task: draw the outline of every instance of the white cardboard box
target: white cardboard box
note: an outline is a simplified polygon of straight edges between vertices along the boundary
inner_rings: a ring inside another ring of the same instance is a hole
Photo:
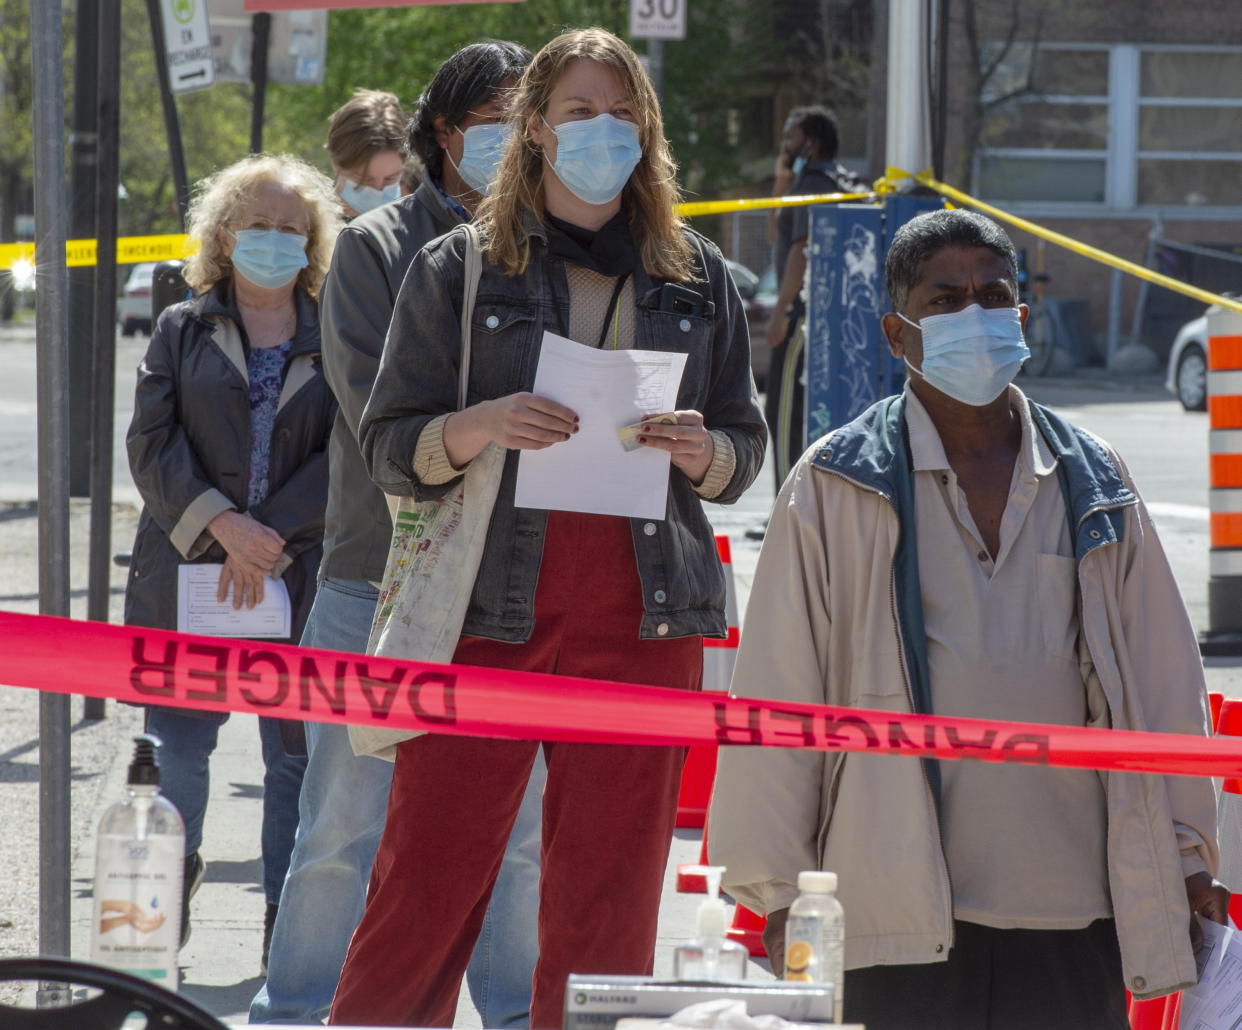
[[[668,980],[645,977],[573,974],[569,977],[566,988],[564,1030],[614,1030],[619,1019],[633,1017],[665,1018],[692,1004],[723,998],[745,1000],[751,1015],[776,1015],[793,1022],[833,1023],[834,993],[831,985],[769,981],[700,982]]]

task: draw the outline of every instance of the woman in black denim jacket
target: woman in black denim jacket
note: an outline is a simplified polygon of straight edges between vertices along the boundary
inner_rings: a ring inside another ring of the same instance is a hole
[[[741,302],[717,248],[676,219],[674,174],[653,89],[630,48],[610,33],[592,29],[568,33],[549,43],[530,64],[511,106],[512,134],[491,195],[480,212],[485,262],[472,319],[473,348],[467,406],[456,413],[465,234],[456,229],[417,255],[398,297],[378,377],[361,425],[361,448],[373,478],[386,492],[431,499],[445,492],[489,442],[510,450],[455,662],[697,690],[701,683],[703,636],[724,636],[724,578],[701,500],[731,503],[751,484],[761,464],[767,434],[750,373],[748,334]],[[485,740],[428,735],[399,744],[387,824],[376,860],[366,911],[350,948],[332,1011],[332,1023],[450,1026],[459,989],[538,742]],[[568,972],[646,973],[652,966],[660,891],[673,823],[684,748],[545,743],[544,848],[539,924],[540,956],[534,978],[530,1026],[559,1027]],[[519,450],[553,448],[577,431],[578,413],[531,392],[545,330],[584,344],[686,353],[674,424],[644,424],[638,443],[670,453],[667,517],[659,520],[518,508],[513,503]]]

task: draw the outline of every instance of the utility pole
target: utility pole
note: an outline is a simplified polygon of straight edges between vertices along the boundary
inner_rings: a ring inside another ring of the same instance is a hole
[[[36,244],[36,319],[39,605],[40,615],[69,616],[69,514],[67,294],[68,286],[65,262],[66,214],[62,198],[65,169],[62,0],[30,0]],[[70,940],[69,896],[70,884],[69,696],[44,693],[39,697],[39,951],[44,956],[68,956]],[[68,989],[64,984],[40,983],[36,999],[41,1008],[68,1001]]]
[[[262,152],[266,92],[268,80],[268,61],[270,41],[271,13],[258,13],[252,17],[251,77],[253,90],[250,144],[250,153],[255,154]]]
[[[68,230],[70,238],[89,239],[95,235],[95,177],[97,157],[96,110],[98,0],[76,0],[74,82],[71,142],[70,219]],[[95,269],[89,266],[69,269],[69,413],[70,495],[83,498],[89,494],[89,464],[91,431],[90,408],[90,370],[94,346],[92,318]]]

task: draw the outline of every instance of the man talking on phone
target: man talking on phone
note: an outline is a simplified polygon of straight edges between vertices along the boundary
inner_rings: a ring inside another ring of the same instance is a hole
[[[770,352],[765,413],[774,449],[776,484],[778,490],[805,446],[803,422],[803,340],[801,330],[806,308],[802,292],[807,263],[805,250],[809,231],[809,210],[808,206],[782,208],[777,216],[773,257],[780,291],[765,339]],[[777,194],[796,196],[853,191],[863,186],[858,177],[837,163],[838,127],[833,113],[821,106],[796,107],[786,119],[775,179]]]

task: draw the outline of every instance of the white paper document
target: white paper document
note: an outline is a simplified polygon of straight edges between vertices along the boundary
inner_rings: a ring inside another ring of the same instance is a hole
[[[178,570],[178,631],[203,635],[244,638],[281,638],[290,636],[292,619],[291,604],[287,588],[282,579],[267,578],[264,582],[263,601],[253,608],[233,609],[231,596],[223,603],[216,600],[222,564],[181,564]]]
[[[533,392],[567,406],[579,415],[579,431],[568,440],[541,450],[522,450],[519,460],[514,504],[523,507],[663,519],[666,513],[670,463],[669,453],[645,446],[626,452],[617,431],[647,416],[674,410],[687,355],[643,350],[600,351],[545,332]]]
[[[1195,957],[1201,971],[1197,986],[1182,991],[1180,1023],[1182,1030],[1238,1030],[1242,1025],[1242,937],[1236,929],[1197,917],[1204,934],[1204,947]]]

